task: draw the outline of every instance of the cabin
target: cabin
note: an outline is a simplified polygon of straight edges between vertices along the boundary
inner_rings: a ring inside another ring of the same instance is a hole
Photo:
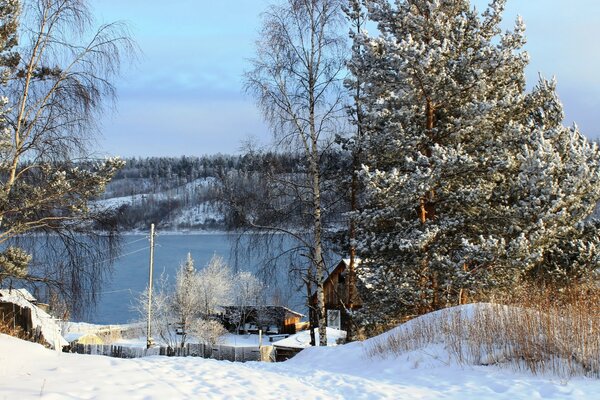
[[[245,316],[243,325],[239,330],[243,332],[256,333],[261,330],[266,334],[294,334],[305,325],[300,322],[304,315],[283,306],[267,305],[262,306],[249,306],[245,307],[233,306],[223,306],[221,318],[225,326],[231,331],[235,331],[237,328],[236,317],[242,314]]]
[[[325,307],[328,321],[327,325],[332,328],[348,331],[348,325],[349,321],[345,310],[355,310],[361,307],[362,303],[357,290],[356,283],[353,283],[349,275],[350,259],[342,259],[339,262],[324,281],[324,293]],[[317,303],[316,293],[313,293],[310,300],[312,307],[316,307]],[[355,264],[361,262],[355,259]]]
[[[14,331],[20,330],[33,341],[42,343],[53,349],[60,350],[69,343],[61,336],[61,330],[55,319],[44,310],[45,305],[38,303],[36,299],[25,289],[0,289],[0,321]]]

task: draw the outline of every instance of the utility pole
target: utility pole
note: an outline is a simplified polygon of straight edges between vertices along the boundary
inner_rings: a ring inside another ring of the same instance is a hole
[[[155,238],[154,224],[151,224],[150,233],[150,252],[149,273],[148,296],[148,309],[147,332],[147,348],[150,348],[152,346],[153,342],[151,335],[151,328],[152,306],[152,291],[153,275],[154,253],[154,236]]]

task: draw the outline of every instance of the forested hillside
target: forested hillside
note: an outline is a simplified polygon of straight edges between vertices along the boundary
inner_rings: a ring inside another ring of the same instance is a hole
[[[246,186],[246,182],[254,182],[254,191],[258,191],[258,175],[269,173],[301,176],[305,167],[296,156],[289,154],[263,153],[252,153],[243,155],[227,155],[219,154],[199,157],[159,158],[133,158],[125,160],[125,165],[108,185],[104,194],[95,204],[102,208],[110,208],[115,210],[119,227],[124,230],[144,230],[153,222],[162,229],[171,230],[223,230],[236,224],[235,212],[222,201],[223,182],[226,181],[230,187],[240,188]],[[339,164],[338,156],[328,156],[329,164]]]

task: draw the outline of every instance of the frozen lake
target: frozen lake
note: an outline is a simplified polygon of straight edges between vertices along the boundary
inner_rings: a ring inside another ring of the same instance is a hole
[[[135,298],[146,288],[148,281],[149,257],[149,244],[148,235],[127,235],[124,239],[124,244],[121,256],[114,265],[113,279],[102,292],[100,300],[96,310],[91,312],[89,317],[84,319],[88,322],[103,324],[112,324],[132,322],[139,318],[136,312],[131,309]],[[226,234],[168,234],[162,235],[159,233],[155,241],[154,285],[164,271],[172,280],[180,263],[185,261],[188,251],[192,254],[196,269],[200,269],[205,266],[214,254],[220,255],[233,266],[233,262],[230,256],[231,250],[230,236]],[[288,306],[301,312],[305,309],[303,296],[291,288],[287,282],[285,269],[280,270],[279,288],[283,302]],[[244,260],[239,266],[239,270],[245,270],[254,272],[258,270],[259,264],[257,260]]]

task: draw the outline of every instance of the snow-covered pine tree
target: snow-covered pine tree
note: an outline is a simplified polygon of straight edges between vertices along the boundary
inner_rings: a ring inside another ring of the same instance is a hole
[[[467,295],[514,284],[526,276],[538,279],[574,277],[575,268],[580,279],[596,267],[598,261],[594,251],[597,240],[596,223],[587,219],[599,198],[598,151],[576,130],[562,127],[562,110],[552,83],[544,80],[530,93],[526,93],[524,71],[528,58],[522,47],[525,42],[524,24],[519,18],[513,31],[501,32],[500,25],[505,0],[493,0],[481,15],[465,0],[401,0],[392,5],[386,0],[364,1],[368,18],[377,24],[379,34],[373,37],[366,32],[355,36],[350,69],[362,83],[366,161],[362,171],[368,195],[362,212],[356,214],[359,230],[356,244],[362,261],[358,272],[361,276],[364,323],[387,322],[466,301]]]

